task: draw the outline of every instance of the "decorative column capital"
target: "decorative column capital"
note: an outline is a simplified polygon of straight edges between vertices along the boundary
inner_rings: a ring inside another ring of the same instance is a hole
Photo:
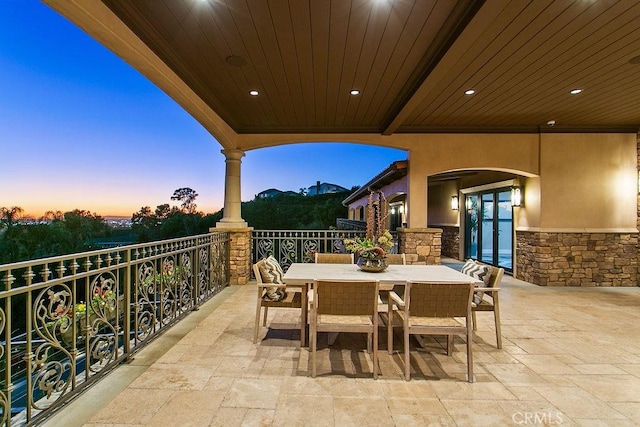
[[[224,149],[220,151],[226,158],[227,162],[229,160],[236,160],[240,161],[245,154],[244,150],[238,149]]]

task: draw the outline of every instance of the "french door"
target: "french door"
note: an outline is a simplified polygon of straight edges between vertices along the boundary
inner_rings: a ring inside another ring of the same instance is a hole
[[[501,267],[511,271],[513,266],[513,220],[510,188],[485,191],[466,195],[465,234],[465,258],[473,258],[488,264]]]

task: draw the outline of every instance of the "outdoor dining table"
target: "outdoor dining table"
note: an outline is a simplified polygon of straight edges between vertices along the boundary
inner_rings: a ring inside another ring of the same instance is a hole
[[[482,282],[475,278],[443,265],[389,265],[385,271],[375,273],[362,271],[357,264],[327,264],[305,263],[292,263],[284,275],[284,281],[289,287],[302,287],[301,343],[301,345],[306,345],[306,331],[308,312],[308,304],[307,300],[309,287],[315,280],[333,281],[358,280],[378,280],[380,291],[391,291],[395,285],[403,285],[410,281],[417,281],[435,284],[455,284],[462,283],[483,286]]]

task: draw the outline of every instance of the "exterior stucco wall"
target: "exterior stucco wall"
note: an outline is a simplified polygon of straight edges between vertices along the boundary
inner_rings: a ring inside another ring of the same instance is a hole
[[[541,137],[540,162],[540,226],[542,230],[577,231],[635,231],[637,219],[636,213],[637,199],[637,169],[636,134],[546,134]],[[525,199],[525,207],[530,202]]]
[[[440,183],[437,185],[430,185],[428,188],[428,218],[430,227],[455,226],[459,225],[459,210],[452,210],[451,205],[451,196],[458,196],[458,189],[456,181],[451,180]]]
[[[539,175],[539,138],[537,134],[480,134],[468,135],[453,134],[449,135],[410,135],[415,139],[409,151],[409,174],[408,219],[410,227],[423,227],[434,222],[427,218],[427,203],[428,198],[427,177],[438,173],[455,170],[481,169],[511,171],[521,175],[530,176]],[[402,136],[408,138],[409,134]]]

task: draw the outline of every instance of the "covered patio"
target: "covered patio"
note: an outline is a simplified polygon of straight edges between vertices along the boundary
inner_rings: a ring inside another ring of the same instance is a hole
[[[351,347],[353,336],[342,334],[330,350],[321,339],[318,378],[310,378],[308,369],[309,351],[299,346],[296,310],[273,310],[272,330],[262,334],[258,345],[252,343],[256,292],[253,286],[230,286],[137,354],[130,364],[122,365],[44,424],[48,426],[149,425],[239,426],[244,425],[459,425],[583,425],[632,426],[640,423],[640,288],[566,288],[540,287],[506,276],[501,286],[503,350],[496,350],[491,314],[478,314],[478,331],[474,341],[476,383],[465,382],[464,342],[457,340],[453,357],[447,356],[440,342],[428,341],[425,349],[412,349],[412,380],[403,381],[399,339],[392,357],[387,356],[383,337],[380,341],[380,379],[371,379],[371,360],[360,351],[362,342]]]
[[[638,286],[638,132],[640,128],[640,32],[636,23],[640,13],[638,1],[500,1],[466,0],[455,1],[407,0],[291,1],[181,0],[177,1],[43,0],[152,81],[202,124],[221,146],[226,168],[224,216],[215,228],[233,233],[232,244],[240,246],[231,261],[231,284],[246,284],[251,266],[244,244],[251,236],[242,215],[241,160],[256,149],[306,142],[343,142],[405,149],[409,163],[401,245],[412,263],[439,263],[439,241],[459,242],[458,259],[471,256],[465,248],[468,221],[462,211],[451,211],[451,199],[516,187],[522,191],[522,204],[513,209],[512,250],[509,256],[515,277],[543,286]]]

